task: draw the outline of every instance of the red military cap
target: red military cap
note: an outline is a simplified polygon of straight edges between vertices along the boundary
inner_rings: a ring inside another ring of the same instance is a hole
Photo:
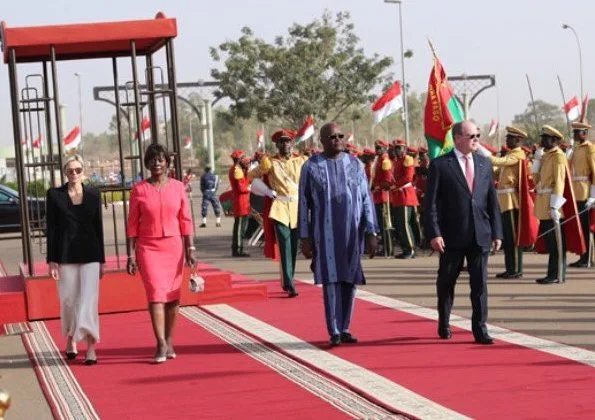
[[[265,152],[264,152],[261,150],[256,150],[254,156],[255,158],[259,158],[263,156],[264,156]]]
[[[481,145],[491,153],[494,154],[498,152],[494,147],[486,143],[481,143]]]
[[[407,148],[407,152],[410,153],[418,153],[418,149],[416,147],[410,146]]]
[[[393,145],[398,146],[405,146],[406,144],[405,140],[400,139],[396,139],[393,141]]]
[[[363,155],[371,156],[375,156],[375,151],[369,148],[364,148],[363,151]]]
[[[244,153],[243,150],[239,149],[232,151],[231,158],[233,159],[237,159],[241,157]]]
[[[276,143],[277,142],[282,138],[287,138],[291,140],[292,142],[295,138],[297,134],[295,130],[283,129],[276,132],[272,135],[272,142]]]
[[[419,148],[419,152],[422,153],[427,153],[428,151],[427,147],[422,146],[422,147]]]
[[[345,147],[348,149],[353,150],[351,151],[356,150],[357,150],[357,146],[355,144],[351,143],[346,143]]]
[[[363,152],[359,150],[355,150],[355,153],[357,157],[359,157],[363,156]]]
[[[375,141],[375,146],[384,147],[388,147],[389,145],[389,143],[384,140],[380,139],[379,139]]]
[[[251,158],[248,156],[246,155],[241,157],[241,161],[244,163],[248,163],[247,164],[251,162]]]

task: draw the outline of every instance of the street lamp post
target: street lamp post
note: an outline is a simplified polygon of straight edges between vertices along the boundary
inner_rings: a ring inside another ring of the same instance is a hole
[[[580,40],[576,31],[572,26],[566,24],[562,24],[562,28],[565,29],[570,29],[574,35],[575,37],[578,49],[579,63],[580,86],[581,102],[584,98],[583,85],[583,76],[582,55],[582,51],[581,47]]]
[[[410,145],[409,130],[408,111],[407,90],[405,76],[405,65],[404,48],[403,33],[402,10],[402,0],[384,0],[385,3],[389,3],[398,4],[399,19],[400,33],[400,49],[401,61],[402,83],[403,104],[404,108],[404,114],[405,136],[407,145]]]
[[[81,77],[81,75],[77,72],[73,73],[77,79],[78,91],[79,113],[79,127],[81,139],[80,148],[81,154],[84,158],[83,149],[84,144],[83,141],[83,117],[82,100]]]

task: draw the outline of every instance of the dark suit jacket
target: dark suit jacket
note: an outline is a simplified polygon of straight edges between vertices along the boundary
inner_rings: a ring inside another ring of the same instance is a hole
[[[493,240],[502,239],[503,235],[501,217],[493,180],[492,163],[486,158],[478,154],[473,154],[474,168],[474,183],[473,194],[469,189],[465,178],[454,151],[431,161],[424,205],[424,226],[426,238],[430,240],[441,235],[444,239],[446,248],[453,249],[461,249],[473,244],[473,238],[476,244],[484,248],[489,248]]]
[[[95,262],[105,263],[101,205],[101,196],[97,189],[89,187],[83,185],[83,202],[79,205],[73,205],[69,196],[66,183],[62,187],[48,189],[46,202],[47,212],[47,262],[54,262],[62,264],[70,263],[77,264]]]

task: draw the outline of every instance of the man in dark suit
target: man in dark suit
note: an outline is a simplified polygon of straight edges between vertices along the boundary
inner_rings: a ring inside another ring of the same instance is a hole
[[[487,265],[490,248],[499,249],[503,235],[499,206],[493,182],[492,165],[488,159],[475,153],[479,145],[480,131],[472,121],[463,121],[453,124],[452,131],[455,147],[452,152],[431,161],[424,205],[425,230],[426,238],[431,239],[431,248],[441,253],[437,281],[438,308],[439,316],[438,334],[443,339],[449,339],[451,335],[449,320],[454,298],[455,283],[461,271],[464,259],[466,259],[470,278],[472,312],[472,331],[477,344],[492,344],[493,340],[489,335],[486,327],[487,317]]]

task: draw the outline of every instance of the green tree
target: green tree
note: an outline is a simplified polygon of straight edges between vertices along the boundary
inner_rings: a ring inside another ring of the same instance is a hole
[[[236,41],[228,41],[211,48],[211,56],[215,61],[224,63],[224,70],[212,69],[212,77],[221,83],[215,94],[218,98],[227,98],[231,101],[230,114],[233,118],[248,118],[255,116],[259,122],[271,122],[279,126],[286,124],[299,128],[306,116],[311,115],[318,121],[335,120],[354,105],[363,104],[373,99],[370,94],[376,87],[387,82],[391,75],[384,74],[393,60],[375,55],[367,57],[360,45],[347,11],[333,15],[327,11],[321,18],[305,25],[295,24],[288,29],[288,36],[278,36],[272,45],[255,36],[249,27],[242,28],[242,36]]]
[[[567,134],[567,126],[565,117],[560,107],[542,100],[536,100],[534,110],[532,103],[528,103],[527,107],[523,113],[515,115],[513,119],[513,125],[517,126],[527,132],[529,137],[529,142],[539,142],[539,136],[542,125],[550,125],[557,129],[563,134]]]

